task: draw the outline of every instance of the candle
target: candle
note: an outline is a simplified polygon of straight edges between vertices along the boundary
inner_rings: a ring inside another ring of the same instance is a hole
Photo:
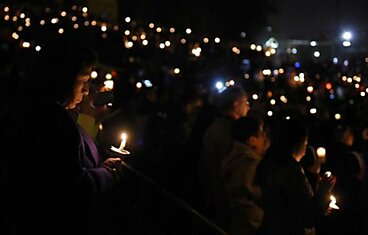
[[[119,149],[121,151],[123,151],[126,145],[126,143],[127,135],[124,133],[122,133],[121,138],[122,139],[120,144]]]
[[[330,200],[329,207],[335,209],[339,209],[339,208],[336,204],[336,199],[332,194],[330,197],[331,202]]]
[[[317,148],[317,156],[320,158],[324,158],[326,154],[326,149],[324,147],[321,147]]]

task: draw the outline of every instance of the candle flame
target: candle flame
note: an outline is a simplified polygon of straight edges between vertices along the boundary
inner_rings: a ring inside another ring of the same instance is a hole
[[[121,138],[123,141],[126,141],[127,137],[126,133],[122,133]]]
[[[326,153],[326,149],[323,147],[318,147],[316,153],[317,151],[317,156],[322,158],[325,157]]]

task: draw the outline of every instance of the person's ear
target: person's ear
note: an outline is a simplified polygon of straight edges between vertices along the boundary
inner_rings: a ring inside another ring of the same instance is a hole
[[[254,146],[255,145],[256,139],[258,137],[254,136],[250,136],[247,142],[249,144],[247,145]]]

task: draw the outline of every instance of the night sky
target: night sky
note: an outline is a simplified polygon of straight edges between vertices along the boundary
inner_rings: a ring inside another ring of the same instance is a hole
[[[248,32],[249,37],[266,31],[267,26],[271,26],[275,34],[282,38],[294,38],[298,39],[305,38],[325,38],[344,30],[351,30],[359,34],[364,33],[368,28],[368,22],[365,18],[365,13],[368,9],[368,1],[362,0],[310,0],[306,1],[296,0],[281,0],[277,1],[271,0],[266,1],[248,0],[230,0],[218,2],[219,1],[203,0],[199,1],[191,0],[182,0],[169,2],[154,0],[127,0],[123,1],[119,1],[122,15],[131,15],[138,18],[144,19],[157,20],[163,24],[178,27],[192,27],[192,29],[205,33],[221,33],[230,37],[236,37],[240,32],[244,31]]]

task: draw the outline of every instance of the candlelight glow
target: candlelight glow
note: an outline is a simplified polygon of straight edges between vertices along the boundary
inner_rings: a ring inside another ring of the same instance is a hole
[[[336,205],[336,201],[337,202],[335,197],[332,195],[330,197],[331,202],[330,200],[329,207],[334,209],[338,209],[340,208]]]
[[[121,138],[122,140],[120,145],[119,148],[120,151],[123,151],[126,145],[127,136],[126,133],[122,133]]]
[[[324,158],[326,154],[326,149],[323,147],[318,147],[317,150],[317,156],[321,158]]]

